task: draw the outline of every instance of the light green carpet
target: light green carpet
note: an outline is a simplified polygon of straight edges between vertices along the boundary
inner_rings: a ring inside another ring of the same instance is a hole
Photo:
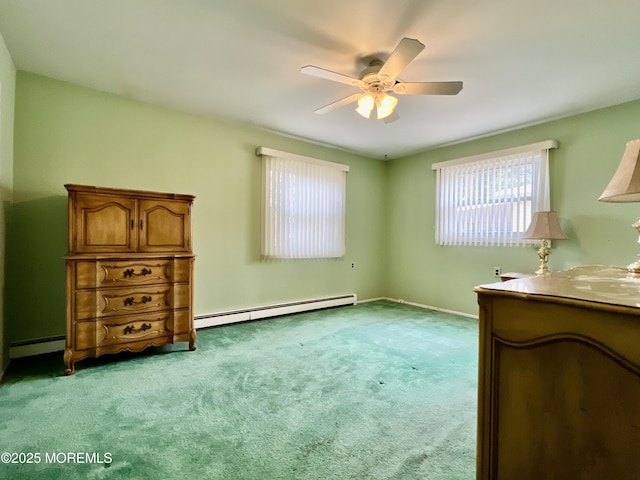
[[[63,479],[144,478],[253,479],[419,479],[450,480],[474,478],[477,386],[477,321],[390,302],[376,302],[198,331],[197,350],[189,353],[183,343],[132,355],[111,356],[77,363],[77,374],[64,378],[61,354],[13,362],[0,389],[0,452],[39,452],[40,464],[0,464],[0,478]],[[59,461],[76,452],[111,456],[111,462],[47,464],[46,454],[57,453]]]

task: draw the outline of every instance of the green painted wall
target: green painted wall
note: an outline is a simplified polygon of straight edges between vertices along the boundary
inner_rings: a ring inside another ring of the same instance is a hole
[[[15,129],[14,198],[12,224],[7,238],[9,251],[7,267],[11,280],[8,285],[7,331],[11,342],[64,334],[64,255],[66,251],[66,193],[63,184],[70,183],[185,193],[196,195],[193,218],[194,248],[196,255],[195,314],[353,292],[363,299],[384,295],[383,264],[379,261],[384,251],[384,208],[386,196],[386,163],[250,128],[181,113],[20,71],[17,75]],[[348,164],[347,257],[337,260],[263,262],[259,259],[261,164],[254,152],[259,145]]]
[[[629,227],[640,214],[640,205],[602,203],[597,201],[618,165],[627,141],[640,137],[640,100],[617,106],[430,151],[391,162],[388,169],[387,288],[386,294],[390,297],[470,313],[477,313],[476,297],[472,290],[475,285],[500,281],[493,276],[493,266],[499,266],[505,271],[533,272],[538,266],[536,248],[446,247],[435,245],[435,172],[430,168],[433,163],[550,139],[559,140],[559,149],[552,150],[550,164],[552,198],[551,205],[557,212],[569,240],[554,241],[549,265],[552,270],[559,270],[582,264],[607,264],[624,266],[633,261],[640,251],[635,230]]]
[[[6,219],[10,214],[10,206],[12,198],[13,182],[13,148],[15,87],[16,71],[3,39],[0,34],[0,377],[8,362],[8,337],[5,333],[4,299],[5,295],[5,253]]]
[[[473,286],[496,281],[491,269],[526,272],[537,269],[536,248],[440,247],[434,243],[434,202],[435,174],[431,169],[432,163],[554,138],[561,144],[551,155],[552,204],[570,240],[554,242],[550,262],[553,271],[591,263],[626,265],[640,252],[631,224],[640,213],[640,207],[633,204],[606,204],[596,201],[618,165],[626,141],[640,136],[640,101],[630,103],[430,151],[389,162],[382,162],[254,129],[177,112],[19,71],[15,91],[15,131],[12,170],[10,150],[3,150],[2,189],[11,192],[13,200],[7,233],[5,320],[6,339],[12,342],[64,334],[64,255],[66,251],[66,183],[75,183],[196,194],[194,213],[194,249],[197,254],[195,300],[197,314],[352,292],[362,299],[385,296],[474,314],[478,311]],[[348,164],[347,256],[343,260],[262,262],[259,257],[261,165],[254,149],[260,145]],[[2,112],[3,129],[11,129],[11,116]],[[10,58],[1,75],[11,77]]]

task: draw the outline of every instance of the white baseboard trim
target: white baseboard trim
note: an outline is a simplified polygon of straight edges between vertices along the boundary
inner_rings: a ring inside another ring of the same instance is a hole
[[[388,300],[388,298],[386,297],[374,297],[376,298],[371,298],[357,301],[358,304],[362,303],[366,303],[384,300]]]
[[[438,311],[468,318],[479,319],[479,315],[470,314],[453,310],[441,308],[439,307],[406,301],[402,299],[395,299],[387,297],[383,299],[390,301],[401,304],[405,304],[421,308]]]

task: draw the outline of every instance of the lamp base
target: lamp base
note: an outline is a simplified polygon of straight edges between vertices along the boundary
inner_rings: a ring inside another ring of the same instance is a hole
[[[640,259],[630,264],[626,267],[629,272],[634,273],[640,273]],[[640,217],[635,223],[631,225],[631,226],[637,230],[639,235],[638,242],[639,244],[640,242]]]
[[[540,261],[540,268],[534,273],[537,275],[543,275],[549,273],[548,264],[548,258],[550,251],[548,245],[548,240],[543,240],[540,248],[537,253],[538,253]]]
[[[640,260],[638,260],[630,264],[626,266],[627,271],[631,273],[640,274]]]

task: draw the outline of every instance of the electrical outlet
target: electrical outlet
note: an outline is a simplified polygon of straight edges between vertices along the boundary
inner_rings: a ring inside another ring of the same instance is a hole
[[[501,267],[494,267],[494,275],[495,277],[499,277],[501,275],[502,271],[501,272]]]

